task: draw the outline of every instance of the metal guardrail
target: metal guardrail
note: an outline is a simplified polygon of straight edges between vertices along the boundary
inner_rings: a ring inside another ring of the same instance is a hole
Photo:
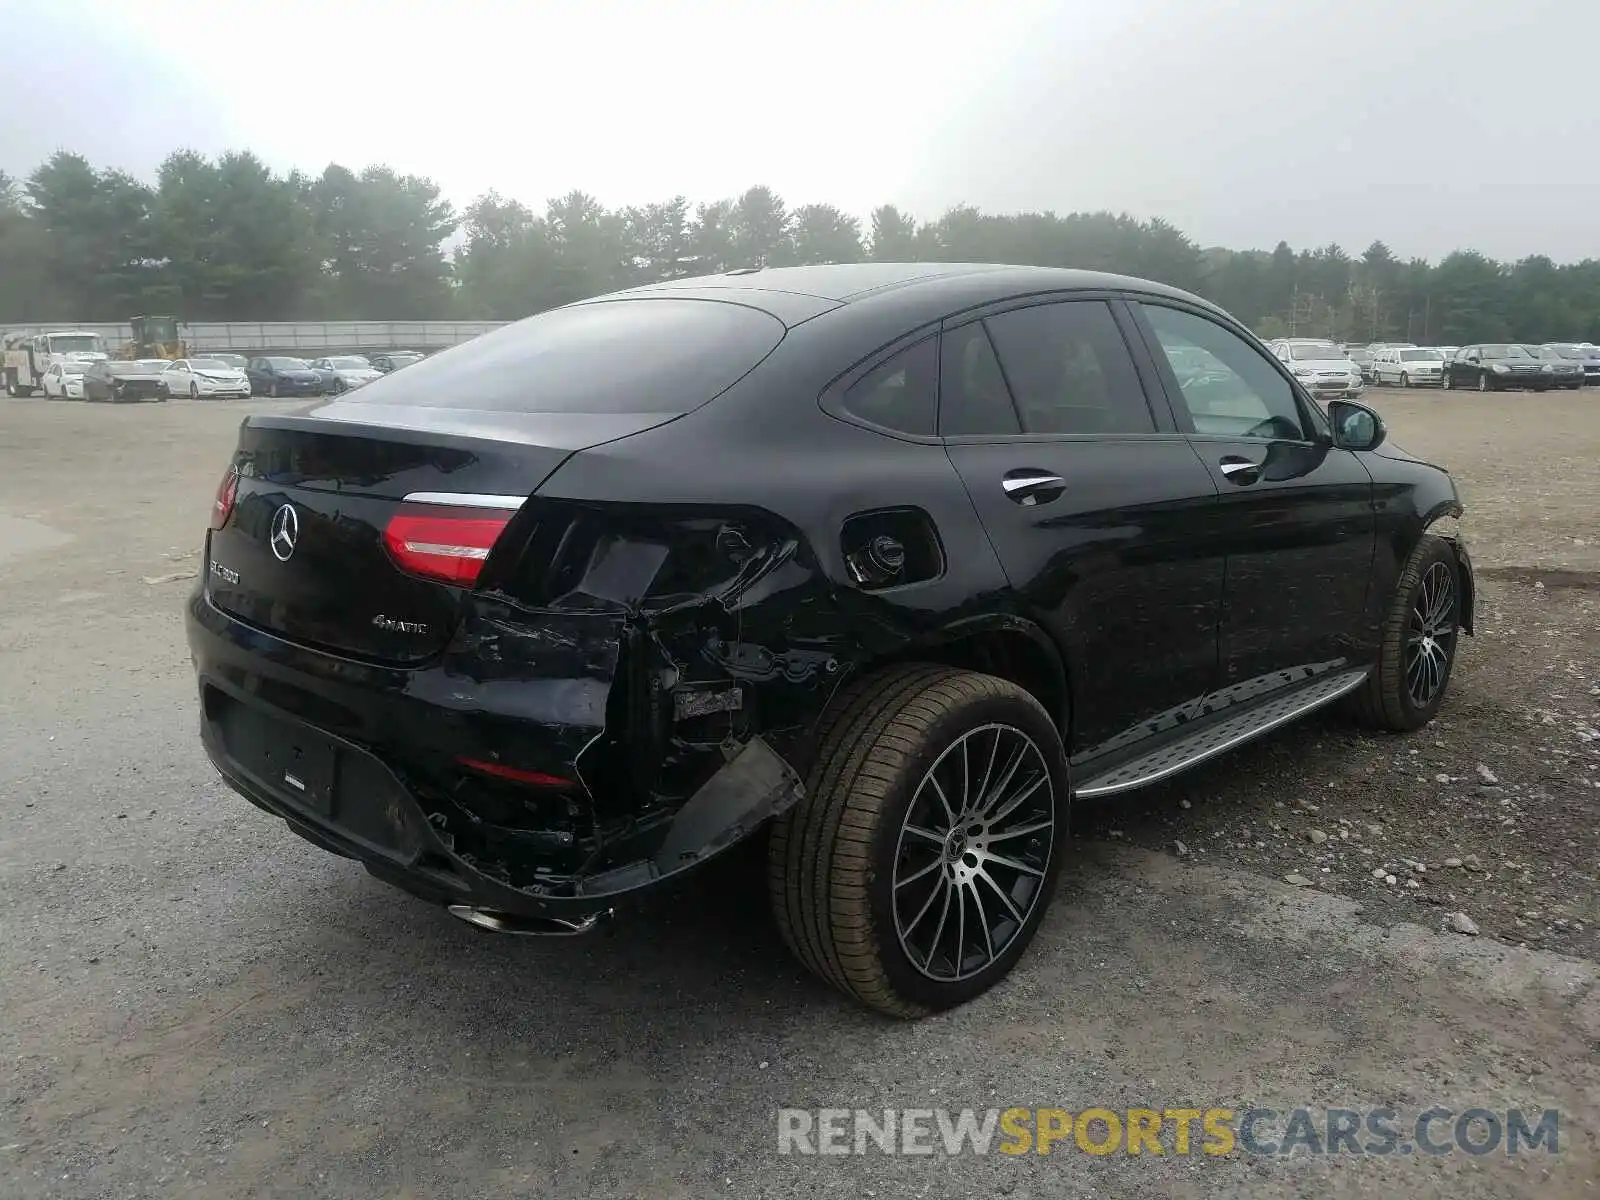
[[[490,321],[349,321],[337,322],[180,322],[180,333],[194,351],[314,351],[318,353],[412,349],[437,350],[469,340],[509,323]],[[0,337],[9,338],[46,332],[73,330],[100,334],[111,348],[132,340],[132,328],[126,323],[86,323],[56,322],[44,324],[11,324],[0,326]]]

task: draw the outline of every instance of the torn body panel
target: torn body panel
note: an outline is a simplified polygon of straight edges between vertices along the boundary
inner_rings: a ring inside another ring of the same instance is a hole
[[[352,839],[353,810],[318,812],[272,777],[241,770],[224,737],[207,734],[207,748],[234,786],[319,844],[362,859],[380,876],[437,899],[533,914],[594,911],[706,860],[800,800],[808,734],[840,683],[872,652],[857,641],[862,630],[876,631],[885,647],[908,636],[895,620],[846,617],[862,598],[847,589],[843,602],[798,533],[766,513],[645,512],[535,501],[515,557],[500,559],[490,588],[463,596],[460,622],[436,660],[412,669],[381,668],[320,653],[244,626],[211,606],[202,585],[191,605],[191,643],[203,678],[244,701],[333,735],[340,764],[361,761],[388,779],[373,791],[381,830]]]

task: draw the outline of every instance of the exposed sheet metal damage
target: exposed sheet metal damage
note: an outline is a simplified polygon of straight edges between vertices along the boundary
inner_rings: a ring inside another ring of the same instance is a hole
[[[559,589],[526,571],[512,571],[477,596],[446,654],[444,679],[471,670],[474,695],[503,686],[516,701],[502,743],[483,745],[481,759],[540,771],[571,784],[535,790],[490,777],[457,779],[448,789],[413,780],[437,835],[467,866],[536,898],[598,898],[630,891],[687,868],[736,842],[803,797],[801,776],[792,763],[805,761],[814,720],[860,661],[908,639],[892,608],[830,583],[798,535],[762,512],[749,521],[687,515],[660,529],[609,533],[583,547],[584,562]],[[862,629],[881,633],[881,645],[863,647]],[[526,721],[542,728],[538,745],[528,745]],[[714,581],[692,592],[681,586],[694,577]],[[448,708],[451,696],[429,696]]]

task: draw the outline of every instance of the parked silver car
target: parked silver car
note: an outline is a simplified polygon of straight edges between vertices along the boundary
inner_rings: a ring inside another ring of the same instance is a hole
[[[1361,370],[1335,343],[1326,340],[1289,338],[1276,340],[1270,347],[1274,355],[1287,365],[1296,378],[1314,395],[1323,398],[1358,397],[1365,387]]]
[[[1374,356],[1374,369],[1375,382],[1381,385],[1394,385],[1404,388],[1415,386],[1438,386],[1442,381],[1442,372],[1445,355],[1438,349],[1419,347],[1391,347],[1377,351]]]

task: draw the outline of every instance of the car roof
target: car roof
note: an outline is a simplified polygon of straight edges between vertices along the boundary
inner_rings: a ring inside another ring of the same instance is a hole
[[[1162,284],[1126,276],[1085,270],[986,263],[883,263],[879,262],[747,269],[662,281],[592,298],[580,304],[659,296],[725,300],[764,310],[791,326],[841,306],[872,302],[902,307],[911,315],[917,310],[934,311],[947,302],[953,309],[1035,292],[1080,291],[1133,291],[1183,300],[1215,310],[1215,306],[1196,296]]]

